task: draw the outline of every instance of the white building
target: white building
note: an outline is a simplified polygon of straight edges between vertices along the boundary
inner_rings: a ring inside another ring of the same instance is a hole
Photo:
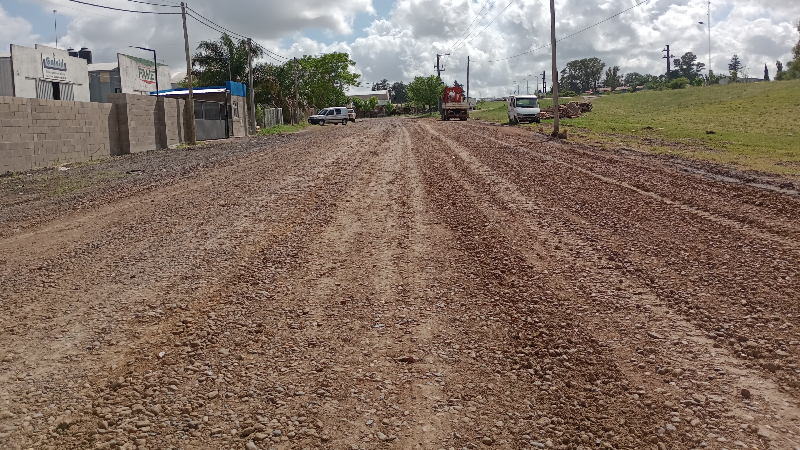
[[[0,54],[0,96],[7,96],[90,102],[89,79],[86,59],[70,56],[68,51],[37,44],[35,48],[30,48],[14,45],[10,45],[10,54]]]
[[[90,75],[91,93],[91,102],[106,102],[108,93],[122,93],[146,95],[156,91],[156,86],[158,82],[158,90],[172,89],[170,67],[159,63],[157,71],[153,69],[156,67],[155,61],[117,53],[117,63],[111,63],[89,64],[88,69]]]
[[[373,91],[351,92],[346,95],[351,98],[357,97],[365,101],[369,100],[373,96],[377,98],[378,102],[378,106],[384,106],[390,101],[388,90],[379,90],[377,91]]]

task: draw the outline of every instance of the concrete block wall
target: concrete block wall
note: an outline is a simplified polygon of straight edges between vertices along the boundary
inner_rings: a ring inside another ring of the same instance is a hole
[[[0,97],[0,173],[27,170],[108,157],[111,153],[117,139],[116,118],[109,104],[21,98],[15,97]]]
[[[77,102],[11,97],[0,97],[0,174],[55,166],[61,164],[86,161],[124,154],[163,149],[187,140],[185,120],[185,100],[157,98],[130,94],[109,94],[109,103]]]
[[[118,108],[117,112],[120,135],[120,154],[136,153],[158,149],[162,149],[186,141],[185,118],[185,101],[181,99],[167,98],[160,98],[130,94],[108,94],[108,100]]]

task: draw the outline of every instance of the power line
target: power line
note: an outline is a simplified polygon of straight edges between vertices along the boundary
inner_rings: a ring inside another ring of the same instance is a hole
[[[100,5],[94,4],[89,3],[78,0],[69,0],[69,1],[90,6],[106,9],[124,12],[136,13],[143,14],[168,15],[179,15],[182,13],[176,12],[167,12],[145,11],[129,10]]]
[[[511,0],[503,10],[481,31],[470,39],[468,42],[462,43],[462,45],[458,48],[453,51],[455,51],[459,50],[461,48],[465,45],[470,43],[478,36],[484,31],[501,15],[512,5],[516,0]]]
[[[199,13],[192,9],[187,7],[187,9],[201,18],[208,23],[204,23],[199,19],[189,14],[191,16],[196,20],[201,23],[219,32],[223,30],[229,34],[239,37],[243,39],[248,39],[248,37],[232,31],[208,19]],[[257,42],[253,41],[254,44],[261,49],[269,54],[274,56],[288,60],[289,58],[275,53],[265,48],[259,44]],[[273,59],[279,60],[273,57]]]
[[[470,24],[465,30],[456,42],[452,46],[451,44],[450,50],[461,42],[462,39],[472,27],[472,26],[483,11],[486,7],[490,0],[486,0],[483,6],[479,12]],[[495,1],[486,13],[481,18],[481,22],[491,9],[496,2]]]
[[[181,6],[177,5],[168,5],[152,3],[136,0],[126,0],[130,2],[131,2],[144,4],[156,6],[167,7],[179,8]]]
[[[583,32],[595,27],[637,7],[641,5],[649,2],[651,0],[644,0],[627,9],[613,15],[603,20],[581,30],[559,39],[555,42],[560,42]],[[551,46],[551,43],[543,46],[515,55],[504,58],[492,60],[488,60],[487,62],[495,62],[502,61],[514,58],[540,50]]]

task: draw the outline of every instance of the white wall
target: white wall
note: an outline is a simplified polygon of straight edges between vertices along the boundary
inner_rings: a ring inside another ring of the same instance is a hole
[[[73,84],[74,101],[90,102],[90,98],[88,68],[87,61],[80,58],[70,57],[67,51],[37,44],[35,49],[15,45],[11,45],[11,54],[13,69],[14,93],[16,97],[36,98],[36,79],[48,79],[44,74],[42,61],[43,57],[47,56],[66,61],[65,80],[50,80]]]
[[[155,80],[153,71],[154,63],[152,59],[140,58],[122,54],[118,54],[118,58],[120,73],[120,78],[122,93],[126,93],[143,95],[147,95],[151,92],[156,90]],[[158,76],[159,90],[172,89],[171,80],[171,74],[169,66],[159,64],[158,69]],[[153,76],[147,79],[152,74]]]

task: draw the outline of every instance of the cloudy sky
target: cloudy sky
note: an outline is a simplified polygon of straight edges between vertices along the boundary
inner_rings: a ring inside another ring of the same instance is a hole
[[[467,57],[471,57],[470,76],[471,90],[481,96],[500,95],[511,91],[515,81],[530,79],[531,92],[536,85],[535,76],[546,70],[549,84],[551,63],[549,2],[537,0],[349,0],[341,2],[310,0],[241,0],[234,2],[188,0],[191,9],[228,29],[253,38],[279,56],[290,57],[334,51],[348,51],[366,81],[410,81],[415,76],[433,74],[437,53],[451,53],[445,60],[443,80],[465,82]],[[609,65],[619,65],[623,74],[633,72],[659,74],[666,71],[661,51],[667,43],[676,56],[692,50],[704,64],[708,59],[708,29],[700,21],[707,22],[707,0],[653,0],[635,7],[640,0],[556,0],[556,38],[568,37],[557,45],[559,71],[570,60],[597,56]],[[58,47],[90,47],[96,63],[116,61],[117,51],[142,56],[128,46],[156,48],[160,59],[176,71],[185,70],[183,35],[180,15],[137,14],[103,9],[67,0],[0,0],[0,52],[6,52],[10,43],[31,46],[36,43],[55,45],[57,20]],[[717,73],[727,71],[727,64],[733,54],[738,54],[753,76],[762,77],[765,63],[773,76],[777,59],[786,62],[799,37],[795,27],[800,17],[800,0],[713,0],[711,6],[712,69]],[[141,11],[180,12],[180,8],[147,5],[129,0],[81,0],[90,3]],[[217,38],[220,34],[190,18],[188,28],[192,50],[200,40]],[[147,0],[164,5],[177,5],[173,0]],[[579,32],[630,8],[634,8],[587,30]]]

